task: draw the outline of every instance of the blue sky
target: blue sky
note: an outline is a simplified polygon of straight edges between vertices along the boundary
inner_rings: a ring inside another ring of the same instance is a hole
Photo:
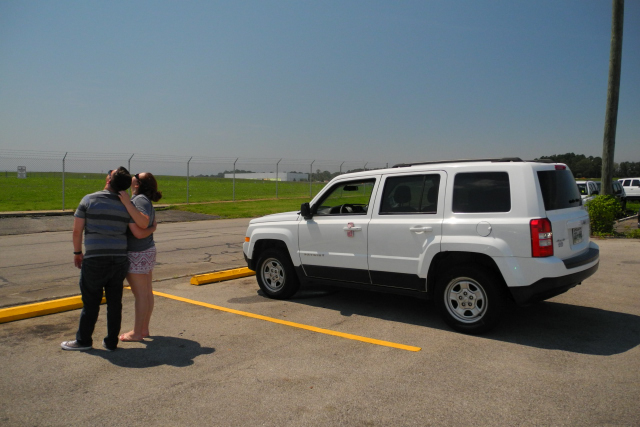
[[[237,157],[345,159],[398,162],[460,158],[515,156],[526,158],[570,152],[601,157],[606,98],[611,28],[611,0],[554,1],[348,1],[144,1],[16,1],[0,0],[0,147],[6,149]],[[626,0],[621,84],[615,160],[640,161],[640,0]]]

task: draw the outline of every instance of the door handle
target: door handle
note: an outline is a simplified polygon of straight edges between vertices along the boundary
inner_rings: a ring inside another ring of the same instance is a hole
[[[414,226],[409,228],[409,230],[415,232],[419,234],[423,232],[432,232],[433,230],[433,228],[428,226]]]
[[[360,231],[363,229],[360,227],[343,227],[343,230],[346,231]]]

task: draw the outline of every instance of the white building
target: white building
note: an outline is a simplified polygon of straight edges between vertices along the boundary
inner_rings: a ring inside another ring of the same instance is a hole
[[[238,179],[268,180],[272,181],[276,181],[276,175],[275,171],[270,173],[236,173],[234,178]],[[285,172],[279,172],[277,178],[278,181],[308,181],[309,173]],[[225,173],[224,178],[233,178],[235,174],[231,173]]]

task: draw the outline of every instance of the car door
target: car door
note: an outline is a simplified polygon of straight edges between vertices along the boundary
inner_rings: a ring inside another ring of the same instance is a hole
[[[631,179],[629,184],[628,190],[626,187],[625,189],[626,194],[627,192],[627,196],[630,196],[636,199],[640,196],[640,179],[639,179],[633,178],[635,179]]]
[[[377,198],[369,228],[369,269],[373,285],[408,289],[422,291],[426,290],[426,274],[432,258],[440,251],[441,234],[443,217],[444,190],[446,181],[446,173],[442,171],[431,171],[418,173],[391,175],[384,177],[380,184],[382,196]]]
[[[311,207],[313,215],[311,219],[299,221],[299,255],[305,274],[310,277],[344,281],[365,284],[370,284],[367,260],[367,233],[371,215],[369,204],[376,185],[376,178],[367,178],[337,182],[318,199]]]

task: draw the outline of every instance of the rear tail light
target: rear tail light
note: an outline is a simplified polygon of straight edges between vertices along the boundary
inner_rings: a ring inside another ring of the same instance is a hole
[[[555,165],[555,169],[558,170],[566,170],[566,165]]]
[[[551,222],[546,217],[541,219],[534,219],[530,221],[530,226],[532,250],[532,257],[544,257],[553,256],[553,243]]]

